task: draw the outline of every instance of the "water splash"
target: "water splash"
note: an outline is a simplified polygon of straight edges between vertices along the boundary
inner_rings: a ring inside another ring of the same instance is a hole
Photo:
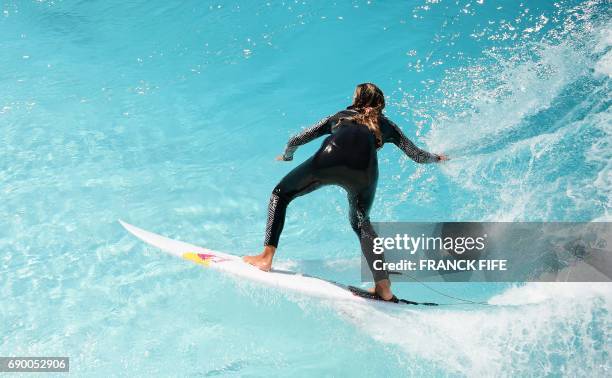
[[[431,119],[431,128],[426,137],[428,144],[438,150],[447,152],[455,159],[444,167],[444,174],[473,196],[457,213],[459,217],[474,219],[517,220],[585,220],[606,219],[611,203],[610,141],[611,103],[609,68],[611,29],[606,17],[609,13],[601,2],[592,1],[578,7],[560,11],[555,17],[564,18],[559,27],[551,29],[539,40],[527,40],[520,45],[504,48],[494,47],[484,52],[484,56],[458,68],[447,70],[437,90],[440,98],[434,103],[421,104],[432,110],[422,112]]]

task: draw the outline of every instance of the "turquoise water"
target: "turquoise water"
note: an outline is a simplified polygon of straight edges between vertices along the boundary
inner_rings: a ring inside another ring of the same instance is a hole
[[[612,134],[610,83],[612,72],[612,13],[607,2],[377,1],[302,2],[6,1],[0,7],[0,355],[70,355],[72,372],[80,376],[270,376],[395,376],[418,375],[455,376],[609,376],[611,369],[612,294],[609,285],[526,284],[522,285],[465,284],[440,286],[447,293],[501,305],[489,307],[453,307],[385,312],[352,304],[326,303],[238,282],[165,255],[134,240],[116,223],[119,218],[164,235],[240,255],[260,251],[270,190],[283,175],[317,148],[318,141],[300,149],[293,164],[273,161],[293,132],[349,104],[355,83],[375,81],[388,97],[386,113],[418,144],[434,152],[446,152],[454,159],[443,166],[416,166],[391,145],[380,151],[381,171],[373,221],[513,220],[610,221],[612,204]],[[291,204],[277,265],[355,284],[359,282],[359,247],[347,221],[347,205],[343,192],[327,187]],[[422,286],[398,282],[394,290],[403,297],[445,301]]]

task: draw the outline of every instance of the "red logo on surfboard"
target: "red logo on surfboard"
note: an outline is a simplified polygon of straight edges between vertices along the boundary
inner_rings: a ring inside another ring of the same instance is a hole
[[[225,258],[212,254],[208,254],[198,253],[197,256],[202,260],[208,262],[212,262],[217,263],[225,261],[229,261],[229,259]]]

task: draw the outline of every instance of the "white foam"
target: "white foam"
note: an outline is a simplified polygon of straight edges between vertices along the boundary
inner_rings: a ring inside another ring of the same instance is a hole
[[[416,361],[423,360],[449,373],[471,376],[518,376],[533,375],[536,365],[539,375],[566,373],[594,376],[602,375],[611,368],[607,357],[612,351],[610,343],[602,342],[601,338],[609,338],[612,321],[612,284],[549,284],[531,283],[523,286],[512,288],[492,299],[490,303],[498,306],[467,308],[424,308],[393,312],[381,311],[375,308],[354,303],[337,303],[340,314],[380,342],[397,346],[401,352]]]
[[[495,296],[489,300],[489,304],[500,305],[521,305],[541,303],[552,301],[576,300],[578,297],[582,300],[587,300],[599,297],[603,298],[608,304],[608,306],[612,304],[612,283],[557,283],[535,282],[511,288],[499,295]]]
[[[594,69],[597,74],[603,75],[607,75],[608,77],[612,77],[612,51],[608,51],[604,56],[599,59],[595,65]]]

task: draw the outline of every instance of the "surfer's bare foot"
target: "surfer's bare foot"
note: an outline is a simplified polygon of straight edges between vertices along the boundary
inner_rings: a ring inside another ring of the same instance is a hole
[[[376,281],[375,287],[368,290],[369,292],[378,294],[379,296],[385,300],[389,300],[393,298],[393,294],[390,288],[391,284],[389,280],[388,279],[384,279],[377,282]]]
[[[272,246],[265,246],[264,250],[261,254],[257,255],[249,256],[244,256],[242,260],[264,271],[270,271],[271,269],[273,257],[275,252],[276,248]]]

